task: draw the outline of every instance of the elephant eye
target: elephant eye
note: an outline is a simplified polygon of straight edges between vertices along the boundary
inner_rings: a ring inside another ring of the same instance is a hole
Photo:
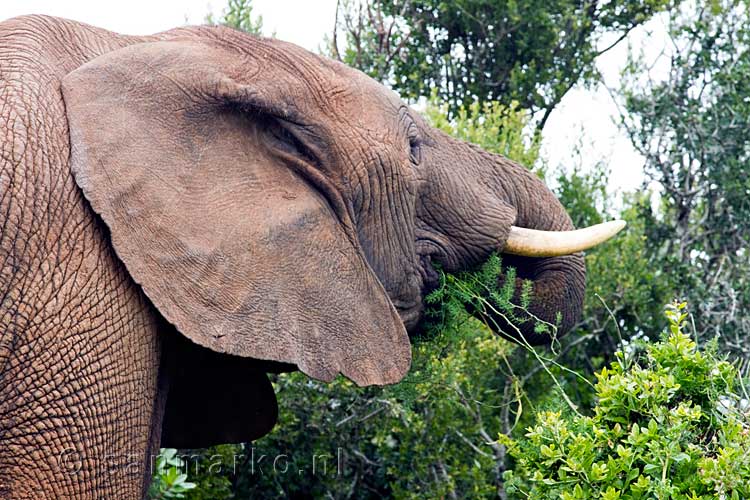
[[[290,130],[291,124],[278,119],[271,119],[266,124],[266,129],[270,132],[275,144],[279,149],[296,156],[301,157],[311,162],[315,162],[315,158],[297,134]]]

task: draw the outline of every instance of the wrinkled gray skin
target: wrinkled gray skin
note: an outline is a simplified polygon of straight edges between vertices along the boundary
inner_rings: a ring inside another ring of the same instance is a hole
[[[184,446],[253,439],[269,431],[276,418],[275,398],[264,373],[297,368],[325,381],[341,372],[361,385],[397,382],[406,372],[410,360],[407,332],[418,328],[425,293],[435,286],[435,262],[450,271],[467,269],[503,247],[511,225],[548,230],[571,229],[570,218],[545,186],[524,168],[432,129],[389,91],[358,72],[279,41],[259,39],[224,28],[182,28],[150,37],[127,37],[69,21],[44,17],[23,17],[0,23],[0,476],[0,498],[141,498],[149,481],[150,457],[161,444]],[[581,255],[544,259],[507,258],[534,284],[533,314],[550,321],[561,311],[565,332],[579,317],[585,278]],[[526,329],[520,332],[532,344],[549,340]]]

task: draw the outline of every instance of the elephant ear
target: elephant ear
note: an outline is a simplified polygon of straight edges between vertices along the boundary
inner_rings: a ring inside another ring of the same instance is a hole
[[[303,81],[292,74],[295,65],[281,57],[294,46],[277,47],[278,57],[269,57],[269,42],[255,41],[261,58],[189,39],[138,44],[103,55],[64,77],[63,90],[70,127],[72,171],[79,187],[110,230],[113,247],[131,275],[163,316],[189,339],[218,353],[291,363],[310,376],[328,382],[340,372],[360,385],[395,383],[404,376],[410,363],[410,348],[405,328],[382,286],[365,260],[348,215],[319,187],[321,172],[305,173],[290,154],[279,154],[270,143],[285,135],[270,132],[277,118],[291,119],[313,99]]]

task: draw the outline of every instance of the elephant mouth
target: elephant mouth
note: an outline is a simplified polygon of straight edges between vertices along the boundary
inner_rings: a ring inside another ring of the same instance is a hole
[[[419,255],[419,270],[422,282],[422,296],[424,297],[436,289],[440,284],[440,275],[433,264],[431,254]]]
[[[411,333],[417,329],[423,319],[424,307],[424,299],[428,294],[437,289],[440,284],[440,275],[433,265],[431,255],[427,254],[419,256],[419,263],[418,268],[422,286],[420,296],[414,303],[406,305],[399,303],[394,304],[399,315],[407,331]]]
[[[397,311],[407,331],[411,331],[418,325],[422,318],[423,308],[422,304],[418,304],[408,308],[397,308]]]

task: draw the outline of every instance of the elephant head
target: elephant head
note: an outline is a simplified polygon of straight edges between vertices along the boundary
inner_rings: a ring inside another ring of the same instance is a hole
[[[259,423],[252,431],[213,435],[200,442],[248,439],[266,432],[275,421],[275,400],[263,372],[292,365],[315,379],[328,381],[341,373],[360,385],[395,383],[403,377],[411,364],[408,331],[418,327],[425,293],[436,285],[435,264],[450,272],[471,268],[494,252],[504,252],[520,278],[533,281],[532,315],[551,322],[561,314],[560,332],[570,329],[580,315],[586,276],[581,251],[589,245],[552,232],[573,230],[572,222],[558,201],[539,179],[519,165],[436,131],[387,89],[357,71],[284,42],[252,37],[227,28],[186,28],[100,55],[63,78],[63,91],[70,130],[72,173],[91,206],[108,227],[113,247],[129,273],[166,321],[194,344],[194,364],[237,381],[237,396],[258,400],[247,404]],[[181,445],[196,444],[181,435],[191,431],[170,414],[170,407],[180,408],[179,396],[176,403],[168,403],[164,435]],[[499,333],[535,344],[550,340],[530,329],[501,328]],[[247,358],[268,364],[242,365]],[[205,394],[218,390],[206,383]],[[238,426],[249,424],[237,415]]]

